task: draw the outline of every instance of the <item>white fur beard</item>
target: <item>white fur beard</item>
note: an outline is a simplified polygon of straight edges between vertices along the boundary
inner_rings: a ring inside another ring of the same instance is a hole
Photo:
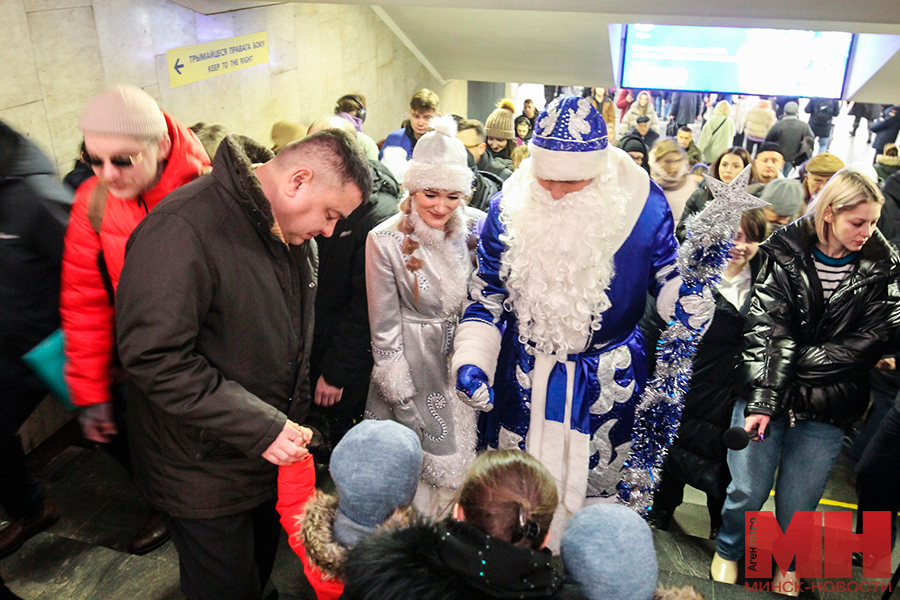
[[[508,248],[501,258],[501,275],[506,281],[509,299],[517,317],[520,341],[531,341],[539,352],[562,355],[581,352],[586,348],[591,331],[600,330],[602,313],[611,306],[606,292],[614,275],[614,255],[618,248],[618,234],[624,225],[625,197],[619,191],[614,177],[602,182],[600,176],[584,189],[555,201],[528,171],[514,174],[516,181],[505,184],[501,218],[508,229],[503,240]]]

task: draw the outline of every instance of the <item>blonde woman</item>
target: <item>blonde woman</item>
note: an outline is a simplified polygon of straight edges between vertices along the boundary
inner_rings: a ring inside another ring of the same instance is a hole
[[[710,164],[720,155],[732,145],[736,130],[734,121],[731,117],[731,105],[724,99],[716,104],[714,114],[702,128],[698,146],[702,150],[704,163]]]
[[[641,91],[623,118],[625,125],[623,131],[627,131],[637,126],[637,119],[642,116],[647,116],[650,120],[650,125],[652,129],[658,133],[660,132],[658,116],[654,107],[650,93],[647,91]]]
[[[795,512],[815,510],[842,444],[843,427],[859,418],[867,410],[869,373],[900,328],[900,300],[895,282],[900,274],[900,256],[875,227],[885,200],[876,185],[865,175],[845,169],[837,172],[821,192],[808,215],[773,233],[759,248],[760,272],[752,290],[741,365],[744,389],[734,408],[731,425],[744,427],[756,441],[743,451],[729,451],[728,462],[733,479],[728,491],[711,571],[714,579],[734,583],[737,576],[737,562],[744,553],[744,512],[760,510],[775,482],[776,520],[785,532]],[[799,582],[793,567],[784,574],[777,570],[775,581],[786,585],[782,589],[799,591]]]
[[[689,163],[686,153],[672,137],[659,141],[650,152],[649,164],[651,178],[662,187],[676,223],[680,219],[688,198],[699,188],[697,182],[690,176]]]
[[[449,508],[449,502],[476,452],[475,409],[461,403],[449,382],[448,361],[454,332],[467,292],[467,279],[474,266],[470,254],[483,213],[466,205],[472,194],[472,171],[467,167],[466,148],[455,136],[457,126],[450,116],[432,120],[433,131],[424,135],[417,143],[403,182],[409,194],[400,204],[400,212],[369,233],[366,249],[366,278],[374,367],[366,411],[367,418],[394,420],[412,429],[423,443],[424,465],[415,503],[420,512],[434,516]]]

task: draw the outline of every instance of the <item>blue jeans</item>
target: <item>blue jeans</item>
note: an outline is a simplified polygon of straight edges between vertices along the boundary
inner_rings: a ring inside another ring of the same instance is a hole
[[[744,555],[744,512],[761,510],[775,482],[776,519],[784,532],[796,511],[812,511],[816,509],[836,459],[842,446],[843,432],[841,428],[832,425],[810,421],[798,421],[790,428],[788,415],[769,422],[763,442],[753,442],[743,451],[728,450],[728,463],[733,479],[727,490],[727,496],[723,511],[723,519],[716,543],[717,552],[723,559],[737,561]],[[735,403],[731,425],[743,427],[745,423],[744,412],[746,401],[739,400]],[[776,467],[779,475],[775,481]]]
[[[818,137],[818,153],[827,152],[830,144],[830,135],[825,137]]]

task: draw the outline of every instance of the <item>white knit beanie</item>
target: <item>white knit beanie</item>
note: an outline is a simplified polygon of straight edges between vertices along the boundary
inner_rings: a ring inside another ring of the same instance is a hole
[[[121,84],[110,87],[93,97],[83,111],[78,122],[78,127],[84,132],[108,135],[116,135],[150,139],[157,138],[167,133],[168,129],[164,115],[153,98],[139,87]]]
[[[416,192],[428,189],[458,192],[469,198],[473,192],[472,184],[474,175],[468,166],[466,149],[462,141],[455,137],[457,129],[454,119],[448,115],[432,119],[431,124],[433,131],[428,132],[419,139],[413,151],[413,155],[404,176],[404,184],[407,190]]]

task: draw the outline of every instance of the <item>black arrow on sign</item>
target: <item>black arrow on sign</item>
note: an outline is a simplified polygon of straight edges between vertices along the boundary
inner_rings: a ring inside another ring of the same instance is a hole
[[[182,64],[180,64],[180,58],[175,61],[174,68],[179,76],[181,73],[181,69],[185,66]]]

